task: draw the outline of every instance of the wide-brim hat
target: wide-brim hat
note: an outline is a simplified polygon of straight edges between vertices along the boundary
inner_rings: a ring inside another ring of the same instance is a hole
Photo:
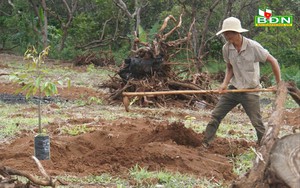
[[[249,31],[247,29],[243,29],[241,25],[241,23],[239,19],[234,17],[228,17],[230,18],[227,18],[223,21],[222,28],[218,33],[217,31],[216,35],[218,35],[224,32],[229,31],[234,31],[240,33]]]

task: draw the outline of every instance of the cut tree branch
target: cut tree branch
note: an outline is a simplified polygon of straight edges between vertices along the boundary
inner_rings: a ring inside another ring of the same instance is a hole
[[[13,169],[9,167],[1,166],[0,167],[0,175],[4,177],[9,177],[7,178],[11,179],[10,176],[15,175],[25,177],[34,184],[42,186],[47,186],[56,187],[59,185],[67,185],[67,183],[55,178],[50,177],[46,172],[43,167],[42,165],[36,157],[32,156],[40,171],[44,177],[44,179],[42,180],[33,175],[30,174],[26,172]],[[10,182],[13,183],[14,183],[14,181]],[[8,184],[7,182],[6,184]]]

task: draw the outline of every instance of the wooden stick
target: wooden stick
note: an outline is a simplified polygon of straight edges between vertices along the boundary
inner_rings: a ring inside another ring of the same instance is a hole
[[[221,92],[218,90],[182,90],[164,91],[146,92],[124,92],[122,93],[123,97],[123,103],[127,112],[129,112],[129,97],[136,96],[147,96],[152,97],[156,95],[161,95],[188,94],[209,94],[213,93],[217,94],[232,93],[236,93],[255,92],[274,92],[277,90],[275,89],[234,89],[232,90],[224,90]]]
[[[218,90],[180,90],[164,91],[146,92],[123,92],[122,95],[125,96],[147,96],[162,95],[187,94],[209,94],[213,93],[217,94],[230,93],[235,93],[254,92],[274,92],[277,90],[275,89],[235,89],[231,90],[224,90],[221,92]]]

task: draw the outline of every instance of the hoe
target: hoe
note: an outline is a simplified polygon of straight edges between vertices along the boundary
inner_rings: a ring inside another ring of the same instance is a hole
[[[122,93],[123,97],[123,103],[127,112],[129,112],[129,98],[135,96],[147,96],[151,97],[159,95],[167,95],[186,94],[215,94],[232,93],[236,93],[255,92],[274,92],[277,90],[275,89],[235,89],[233,90],[224,90],[221,92],[218,90],[182,90],[164,91],[146,92],[124,92]]]

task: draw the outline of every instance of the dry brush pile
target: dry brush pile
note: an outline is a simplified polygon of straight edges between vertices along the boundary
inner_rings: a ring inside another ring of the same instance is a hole
[[[205,72],[194,74],[188,69],[178,72],[171,66],[175,66],[180,63],[171,62],[171,58],[178,54],[182,49],[188,50],[188,46],[191,36],[190,32],[185,36],[175,40],[167,40],[182,24],[182,14],[178,21],[171,15],[165,18],[160,30],[156,34],[154,39],[151,43],[141,42],[137,35],[134,41],[132,53],[130,57],[124,60],[123,64],[119,71],[113,76],[109,82],[103,84],[101,87],[109,88],[111,93],[109,99],[112,103],[121,101],[123,92],[150,92],[161,91],[184,90],[209,90],[212,84],[211,76]],[[180,94],[174,95],[163,95],[152,97],[147,96],[135,98],[142,105],[167,106],[175,100],[178,102],[182,101],[185,106],[192,106],[197,101],[203,101],[208,104],[215,104],[217,100],[216,95],[208,94],[203,95],[195,94],[192,95]],[[168,32],[164,32],[170,20],[174,21],[175,27]],[[183,79],[180,75],[185,72],[187,75],[191,75],[189,79]],[[192,23],[190,28],[192,27],[194,23]]]

